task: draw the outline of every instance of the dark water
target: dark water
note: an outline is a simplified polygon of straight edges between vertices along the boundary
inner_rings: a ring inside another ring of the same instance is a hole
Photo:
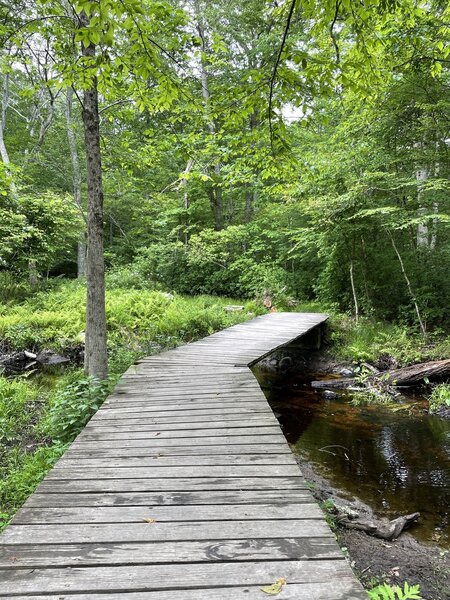
[[[283,388],[272,385],[269,389],[269,400],[295,453],[311,462],[314,469],[335,487],[341,489],[349,499],[355,496],[370,506],[378,516],[392,518],[417,511],[421,513],[420,523],[409,530],[420,540],[450,549],[450,421],[426,414],[423,397],[401,397],[398,405],[388,408],[378,405],[354,406],[350,396],[325,401],[320,392],[313,391],[307,382],[293,378],[289,382],[283,381]],[[261,383],[266,389],[271,380],[263,377]]]

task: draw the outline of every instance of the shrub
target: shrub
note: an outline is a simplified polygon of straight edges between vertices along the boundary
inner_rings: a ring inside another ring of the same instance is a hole
[[[90,378],[82,378],[77,374],[79,378],[68,384],[58,386],[50,403],[48,414],[44,423],[43,427],[56,443],[63,444],[69,443],[76,437],[99,408],[110,391],[112,386],[112,381],[99,382]]]
[[[440,384],[434,386],[432,390],[431,394],[428,399],[430,406],[430,411],[433,412],[443,407],[450,407],[450,383],[446,383]]]
[[[403,589],[397,586],[391,586],[385,583],[372,589],[368,592],[369,598],[372,600],[421,600],[420,591],[420,585],[411,586],[405,581]]]
[[[138,290],[143,289],[151,289],[154,287],[154,283],[150,280],[141,267],[137,260],[135,263],[129,266],[116,267],[106,273],[106,285],[108,289],[134,289]]]

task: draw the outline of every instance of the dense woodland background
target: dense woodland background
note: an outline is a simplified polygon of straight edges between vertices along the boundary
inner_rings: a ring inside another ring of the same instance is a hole
[[[162,288],[190,294],[204,293],[246,297],[283,294],[303,301],[316,299],[344,310],[417,325],[425,330],[448,325],[450,247],[449,243],[449,8],[446,2],[311,2],[271,2],[262,0],[211,2],[60,1],[32,2],[18,0],[3,6],[1,69],[2,73],[0,242],[1,293],[5,302],[19,296],[28,283],[35,286],[49,277],[83,275],[86,208],[86,177],[82,115],[83,91],[97,74],[104,192],[104,238],[106,269],[120,269],[134,287],[149,281]],[[81,54],[86,47],[97,49],[93,62]]]

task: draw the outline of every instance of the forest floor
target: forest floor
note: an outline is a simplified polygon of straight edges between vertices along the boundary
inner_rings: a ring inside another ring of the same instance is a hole
[[[426,545],[418,541],[406,532],[393,542],[370,536],[364,532],[343,527],[333,523],[331,516],[331,522],[339,544],[349,558],[352,567],[364,586],[369,589],[383,582],[402,587],[405,580],[411,585],[420,584],[422,600],[450,600],[450,552],[436,546]],[[340,506],[346,506],[351,510],[360,509],[360,505],[356,506],[344,498],[338,489],[334,488],[328,481],[315,472],[310,463],[301,460],[301,468],[306,480],[310,483],[311,492],[318,502],[322,504],[332,499],[333,503],[338,497]]]

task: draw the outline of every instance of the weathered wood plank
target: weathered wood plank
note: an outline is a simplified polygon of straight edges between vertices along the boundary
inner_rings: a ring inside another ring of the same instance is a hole
[[[318,506],[313,503],[297,465],[262,392],[247,366],[322,322],[326,315],[277,313],[258,318],[191,344],[142,360],[126,372],[113,393],[49,475],[30,498],[0,540],[0,568],[2,572],[1,598],[57,598],[144,600],[235,600],[262,597],[260,587],[285,576],[288,581],[279,598],[318,600],[360,600],[365,597],[338,548]]]
[[[281,600],[367,600],[367,595],[352,575],[336,581],[302,584],[296,584],[288,583],[277,597]],[[146,600],[181,600],[180,590],[160,590],[153,592],[149,591],[143,592],[108,592],[107,597],[103,594],[67,594],[61,595],[15,596],[15,600],[107,600]],[[251,587],[231,586],[224,588],[207,588],[203,587],[192,590],[183,590],[182,600],[262,600],[262,593],[259,586],[254,585]]]
[[[148,405],[142,408],[138,407],[121,408],[105,410],[102,409],[101,414],[97,413],[93,422],[100,420],[109,420],[119,418],[136,418],[141,415],[144,417],[170,417],[175,416],[182,417],[219,415],[233,415],[238,411],[245,414],[255,414],[259,413],[268,414],[267,409],[262,403],[258,402],[250,407],[246,405],[236,406],[218,405],[190,406],[192,405],[156,406]]]
[[[232,414],[238,410],[242,412],[248,411],[250,413],[262,412],[267,414],[267,407],[262,399],[251,403],[237,404],[239,403],[228,404],[212,401],[199,404],[189,403],[185,403],[165,405],[155,404],[149,402],[144,406],[140,406],[102,407],[101,416],[97,413],[97,418],[110,418],[120,415],[129,415],[135,418],[137,412],[138,414],[151,413],[159,413],[160,416],[170,416],[175,411],[179,416],[192,414],[193,415],[228,414]]]
[[[246,479],[225,477],[170,478],[126,479],[105,479],[59,480],[45,479],[40,485],[38,490],[47,493],[94,492],[159,491],[179,491],[236,490],[257,490],[262,488],[266,490],[279,490],[281,494],[287,489],[300,489],[306,487],[304,480],[300,475],[285,477],[246,477]]]
[[[290,537],[292,538],[251,538],[235,540],[231,539],[224,540],[178,541],[118,543],[104,543],[98,542],[86,544],[36,544],[5,546],[0,550],[0,569],[60,567],[122,565],[127,563],[140,564],[211,562],[302,559],[307,560],[342,559],[342,553],[330,537],[315,537],[310,539]]]
[[[122,405],[128,406],[132,404],[139,406],[149,403],[156,405],[160,404],[164,406],[170,404],[182,404],[186,403],[193,404],[200,404],[214,401],[217,404],[229,404],[235,406],[240,404],[253,403],[264,401],[265,397],[261,391],[254,391],[244,394],[241,392],[233,394],[224,394],[209,392],[202,394],[186,394],[184,395],[179,392],[163,395],[159,393],[146,392],[142,389],[135,394],[131,393],[121,394],[111,396],[104,406],[108,407],[111,405],[117,406]]]
[[[154,448],[153,449],[145,446],[139,446],[131,448],[124,452],[124,448],[110,446],[103,448],[94,447],[87,449],[73,444],[66,455],[72,457],[78,456],[83,458],[90,457],[122,457],[126,455],[131,457],[150,456],[201,456],[205,455],[210,456],[215,455],[223,457],[225,455],[243,455],[247,454],[252,455],[256,453],[263,455],[269,455],[282,453],[291,455],[290,447],[286,444],[280,446],[279,444],[253,443],[248,444],[244,443],[237,443],[210,445],[204,445],[202,444],[191,445],[177,445]]]
[[[113,524],[62,524],[28,525],[12,524],[5,531],[2,537],[2,544],[7,545],[26,544],[56,544],[67,543],[67,539],[74,543],[108,543],[161,541],[245,539],[254,538],[275,538],[294,537],[299,538],[334,537],[321,514],[321,518],[296,520],[230,521],[214,521],[206,522],[200,521],[171,523],[167,522],[148,523],[143,521],[139,523]],[[150,509],[147,518],[152,518]]]
[[[267,413],[245,414],[225,413],[225,415],[216,417],[209,415],[192,415],[188,417],[175,414],[169,417],[156,417],[151,415],[147,416],[133,417],[122,418],[118,417],[107,420],[91,420],[87,427],[95,426],[97,428],[103,427],[108,428],[112,427],[116,428],[127,427],[146,427],[149,425],[170,425],[176,428],[183,427],[185,423],[188,425],[197,425],[210,423],[214,428],[226,422],[231,428],[235,423],[239,424],[254,423],[272,424],[273,422],[277,423],[275,415]]]
[[[203,465],[199,466],[160,466],[156,463],[149,467],[145,466],[137,467],[90,467],[76,468],[65,465],[55,467],[48,475],[47,480],[66,479],[131,479],[144,478],[148,479],[166,477],[171,478],[182,477],[186,478],[199,477],[224,477],[229,478],[268,477],[297,476],[301,475],[298,465],[279,465],[209,466],[206,470]]]
[[[150,517],[159,522],[191,521],[240,520],[259,520],[278,519],[283,520],[321,518],[323,514],[317,504],[312,502],[310,503],[274,504],[266,504],[246,505],[242,504],[220,505],[147,506],[97,507],[38,508],[25,508],[14,518],[14,524],[48,524],[89,523],[120,523],[141,522],[146,518]]]
[[[172,440],[180,438],[210,438],[222,436],[232,437],[263,436],[280,436],[278,425],[256,425],[250,424],[245,427],[225,427],[219,428],[205,427],[192,429],[187,426],[183,430],[173,429],[167,429],[161,425],[157,431],[153,430],[135,430],[131,428],[127,431],[123,432],[114,430],[97,430],[95,427],[87,428],[82,432],[78,438],[78,442],[82,443],[90,441],[128,441],[130,437],[130,431],[132,432],[133,440],[150,440],[157,437],[160,440]]]
[[[185,466],[217,466],[240,465],[296,465],[297,469],[297,463],[291,454],[272,454],[268,455],[260,454],[225,455],[221,454],[217,455],[169,456],[152,455],[139,457],[127,456],[104,458],[99,458],[86,456],[82,457],[69,452],[59,460],[55,467],[79,468],[116,467],[135,467],[154,466],[158,467]]]
[[[138,439],[116,440],[114,444],[115,448],[131,448],[136,447],[159,448],[175,446],[190,446],[197,443],[203,446],[228,445],[243,444],[241,445],[258,443],[282,445],[285,441],[281,433],[273,434],[247,435],[232,435],[231,433],[227,436],[202,437],[185,435],[185,437],[165,438],[155,437],[151,439]],[[82,440],[78,437],[71,448],[78,448],[83,447],[87,452],[91,449],[110,448],[112,444],[110,440]]]
[[[207,581],[208,587],[239,586],[256,586],[269,585],[282,576],[291,583],[325,583],[331,580],[338,582],[351,574],[350,570],[345,560],[245,562],[177,564],[165,564],[163,576],[159,565],[133,565],[106,567],[76,567],[71,569],[55,568],[24,570],[19,571],[5,570],[2,574],[2,584],[0,596],[10,597],[12,592],[16,594],[36,594],[78,592],[114,592],[174,590],[182,590],[196,589]]]
[[[266,503],[284,506],[293,503],[311,503],[311,495],[308,489],[284,489],[281,494],[279,490],[258,489],[254,490],[225,490],[154,492],[120,492],[110,493],[106,492],[94,493],[61,493],[57,494],[45,493],[38,488],[38,491],[27,499],[24,507],[71,507],[134,506],[163,506],[216,505],[238,504],[247,505]]]

